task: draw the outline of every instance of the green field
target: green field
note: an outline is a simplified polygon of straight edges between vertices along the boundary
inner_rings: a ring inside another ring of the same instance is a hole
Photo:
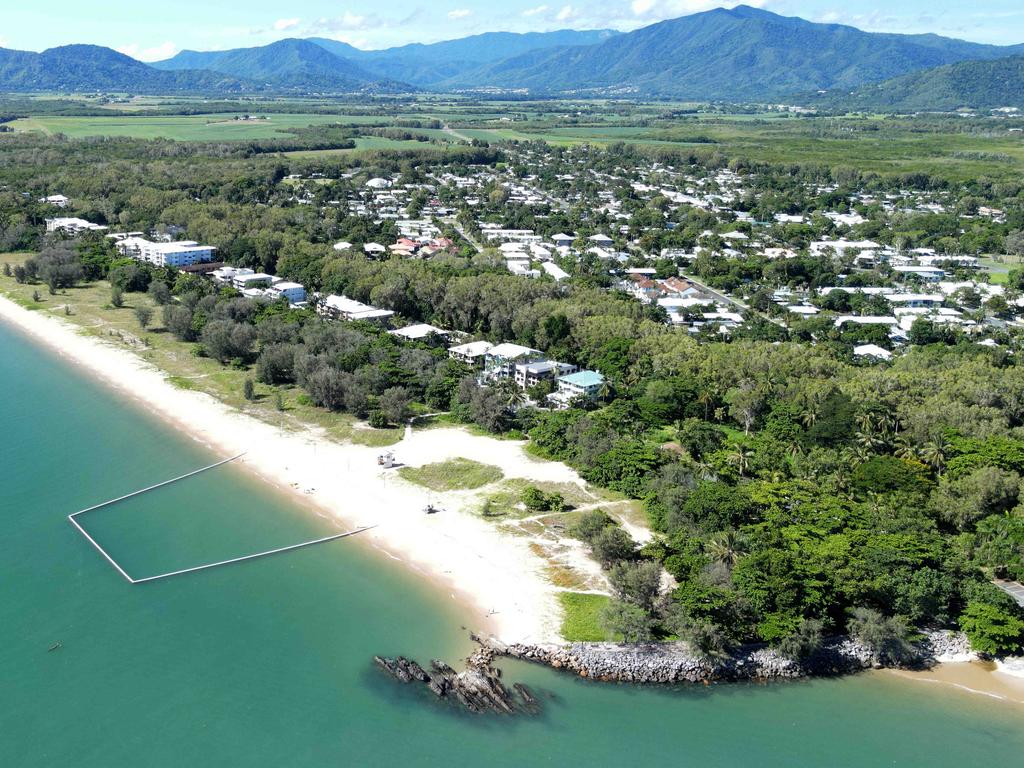
[[[288,136],[285,129],[344,122],[379,122],[381,118],[357,116],[310,114],[268,114],[264,120],[245,121],[235,120],[232,114],[179,116],[121,115],[116,117],[96,116],[82,117],[42,116],[20,119],[8,124],[16,131],[38,131],[47,135],[62,134],[72,138],[99,136],[118,136],[147,139],[163,138],[184,141],[217,141],[277,138]]]

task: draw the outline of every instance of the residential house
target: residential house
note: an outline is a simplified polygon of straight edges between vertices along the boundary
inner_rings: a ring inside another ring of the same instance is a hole
[[[322,300],[319,309],[320,313],[325,316],[348,321],[364,320],[371,321],[382,321],[394,315],[394,311],[379,309],[344,296],[330,295]]]
[[[600,395],[605,383],[605,378],[601,373],[591,370],[583,370],[560,377],[557,382],[558,390],[548,397],[557,405],[561,407],[566,407],[575,400],[582,398],[592,401],[596,400]]]
[[[576,371],[577,367],[570,364],[547,360],[537,360],[539,361],[519,363],[515,365],[515,382],[520,388],[525,390],[535,386],[544,381],[553,381],[564,375],[570,374]]]
[[[492,349],[494,345],[486,341],[473,341],[448,348],[450,358],[467,364],[479,369],[483,368],[487,353]]]
[[[483,373],[481,378],[482,382],[514,378],[515,373],[515,366],[521,363],[536,362],[544,359],[543,353],[538,350],[512,343],[502,343],[493,347],[485,353],[485,360]]]

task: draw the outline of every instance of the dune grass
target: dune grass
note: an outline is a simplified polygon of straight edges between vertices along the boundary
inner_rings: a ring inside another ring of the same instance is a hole
[[[448,461],[429,464],[417,468],[411,467],[403,467],[399,469],[399,474],[408,481],[435,491],[467,490],[479,488],[502,480],[504,476],[500,468],[463,458],[457,458]]]

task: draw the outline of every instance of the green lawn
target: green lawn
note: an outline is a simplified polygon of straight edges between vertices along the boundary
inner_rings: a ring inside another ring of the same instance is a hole
[[[405,479],[434,491],[466,490],[479,488],[500,481],[503,477],[502,471],[497,467],[462,458],[457,458],[444,462],[428,464],[418,468],[410,467],[400,467],[399,474]]]
[[[563,638],[571,642],[597,642],[622,640],[608,630],[603,625],[602,614],[611,599],[605,595],[571,592],[560,592],[558,596],[564,612],[564,616],[560,631]]]

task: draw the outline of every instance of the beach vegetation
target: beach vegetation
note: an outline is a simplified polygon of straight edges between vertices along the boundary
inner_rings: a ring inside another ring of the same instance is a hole
[[[467,490],[480,488],[498,482],[504,477],[500,468],[464,458],[456,458],[447,461],[428,464],[420,467],[400,467],[399,475],[408,481],[435,491]]]
[[[153,310],[150,306],[143,304],[139,304],[134,309],[135,316],[141,328],[144,330],[150,325],[153,317]]]
[[[621,640],[622,636],[608,629],[604,616],[611,600],[607,595],[564,591],[560,591],[558,597],[563,616],[559,634],[568,642],[596,642]]]

